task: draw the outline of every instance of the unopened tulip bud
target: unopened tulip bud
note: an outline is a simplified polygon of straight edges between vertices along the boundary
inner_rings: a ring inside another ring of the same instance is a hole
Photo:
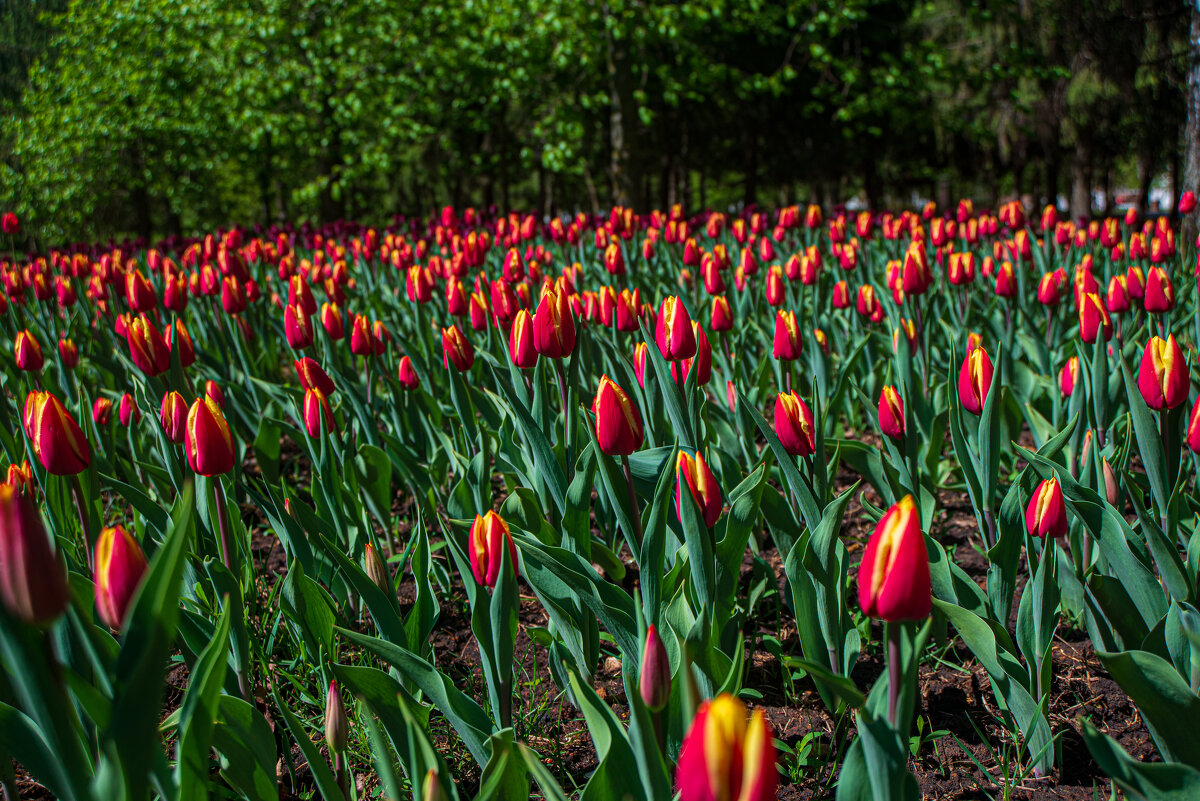
[[[803,400],[794,392],[778,393],[774,409],[774,420],[777,435],[786,451],[793,456],[810,456],[815,450],[815,424],[811,410]]]
[[[719,295],[714,297],[712,301],[711,322],[711,327],[714,332],[722,332],[731,330],[733,326],[733,317],[728,300],[723,296]]]
[[[185,437],[188,406],[180,392],[171,391],[164,394],[160,408],[160,420],[164,433],[168,440],[175,444],[183,444]]]
[[[97,539],[94,551],[94,591],[96,608],[101,620],[111,629],[119,631],[135,595],[147,571],[148,565],[145,555],[139,543],[123,525],[103,529]]]
[[[509,334],[509,343],[510,357],[514,365],[521,369],[529,369],[536,366],[539,354],[535,346],[534,325],[534,317],[526,310],[522,309],[518,311],[512,323]]]
[[[444,364],[448,369],[452,364],[458,372],[464,372],[470,369],[474,362],[475,355],[473,347],[456,325],[452,325],[449,329],[442,329],[442,339],[444,358]]]
[[[905,418],[903,402],[895,387],[890,385],[884,387],[881,393],[878,408],[878,420],[881,431],[887,436],[896,440],[903,439],[905,432]]]
[[[1105,457],[1102,461],[1102,469],[1106,499],[1110,505],[1116,505],[1119,499],[1119,488],[1117,479],[1111,465]]]
[[[364,552],[364,569],[369,579],[386,594],[394,597],[394,589],[391,583],[391,576],[377,549],[371,543],[367,543]]]
[[[1175,296],[1172,284],[1165,270],[1161,267],[1156,266],[1149,269],[1147,276],[1143,303],[1147,312],[1154,313],[1163,313],[1171,310],[1175,304]]]
[[[1186,400],[1190,389],[1190,381],[1185,358],[1172,333],[1166,341],[1156,336],[1151,338],[1145,348],[1139,370],[1138,385],[1142,395],[1149,407],[1156,410],[1171,409]]]
[[[308,357],[304,357],[294,361],[294,368],[303,389],[318,389],[327,397],[332,395],[337,390],[334,382],[316,361]]]
[[[225,405],[225,397],[222,389],[216,382],[210,379],[205,382],[205,396],[211,399],[215,402],[223,409]]]
[[[133,396],[129,393],[125,393],[122,397],[119,406],[119,418],[122,426],[127,427],[139,421],[141,417],[141,411],[137,406]]]
[[[318,389],[307,389],[305,393],[303,403],[303,417],[306,431],[310,438],[317,438],[323,431],[328,432],[333,430],[335,424],[332,410],[327,397]]]
[[[221,475],[233,469],[235,455],[231,432],[218,404],[205,396],[196,400],[190,408],[185,425],[185,453],[190,466],[198,474],[211,477]]]
[[[679,297],[671,296],[662,301],[656,324],[656,344],[664,358],[671,361],[694,357],[696,350],[696,341],[689,314]]]
[[[400,361],[398,372],[398,378],[402,387],[407,390],[414,390],[420,386],[420,378],[417,373],[410,357],[406,355]]]
[[[338,684],[336,680],[331,680],[327,694],[325,714],[325,740],[331,754],[339,755],[345,750],[348,738],[348,720],[345,706],[340,694]]]
[[[1186,434],[1186,440],[1189,448],[1195,453],[1200,454],[1200,396],[1198,396],[1196,401],[1190,414]]]
[[[747,710],[743,702],[729,694],[723,694],[702,704],[691,724],[681,746],[675,782],[680,801],[774,801],[778,784],[778,771],[772,733],[762,710],[756,710],[747,721]]]
[[[9,614],[29,624],[40,626],[49,625],[63,613],[69,602],[65,570],[51,548],[51,541],[45,530],[39,513],[30,498],[11,485],[0,485],[0,598]]]
[[[79,356],[77,347],[71,339],[67,338],[59,339],[58,348],[62,365],[67,369],[74,369],[78,364],[79,360]]]
[[[284,322],[285,336],[289,346],[295,350],[303,350],[312,346],[314,339],[313,328],[309,317],[300,306],[290,305],[285,309]]]
[[[1027,529],[1030,535],[1042,538],[1049,537],[1053,538],[1065,536],[1068,531],[1068,524],[1065,503],[1060,485],[1054,477],[1043,481],[1034,492],[1027,507],[1025,517]]]
[[[99,426],[107,425],[111,417],[113,406],[113,401],[105,397],[99,397],[94,401],[92,413],[94,422]]]
[[[639,682],[639,691],[642,701],[651,712],[660,712],[667,704],[670,697],[672,679],[669,657],[662,639],[654,625],[650,625],[647,630],[640,669]]]
[[[604,454],[627,456],[641,447],[644,436],[642,421],[638,411],[625,391],[605,374],[601,380],[592,407],[595,416],[596,436],[601,450]]]
[[[78,424],[54,394],[43,391],[29,392],[23,412],[23,424],[34,453],[45,470],[54,475],[76,475],[90,464],[90,447]]]
[[[958,390],[961,404],[968,411],[976,415],[981,415],[992,384],[993,374],[993,364],[982,346],[977,346],[968,353],[961,366],[958,385]]]
[[[1064,365],[1060,373],[1059,381],[1061,393],[1065,397],[1070,397],[1073,393],[1074,389],[1078,382],[1079,378],[1079,360],[1077,356],[1072,356]]]
[[[559,359],[566,358],[574,351],[576,340],[576,330],[573,311],[567,293],[548,288],[541,297],[532,321],[533,342],[537,353],[548,358]]]
[[[437,769],[429,768],[422,783],[422,789],[420,801],[449,801],[438,777]]]
[[[879,521],[866,547],[858,575],[858,595],[861,608],[867,616],[891,622],[921,620],[930,614],[932,604],[931,582],[928,556],[914,500],[910,494],[890,508]]]
[[[44,358],[41,346],[34,335],[27,328],[17,334],[14,346],[14,358],[18,368],[27,372],[36,372],[41,370],[44,365]]]
[[[802,352],[802,342],[795,313],[791,311],[785,311],[779,310],[776,315],[773,345],[773,355],[775,359],[787,361],[798,359]]]
[[[676,498],[677,512],[682,520],[683,514],[683,494],[685,487],[699,509],[707,527],[711,528],[719,520],[722,509],[722,494],[716,479],[700,453],[697,452],[694,458],[682,450],[678,454],[677,464],[679,477],[677,484]]]
[[[503,548],[507,547],[513,570],[517,563],[517,554],[508,524],[495,511],[490,511],[484,516],[476,516],[469,533],[468,555],[473,575],[476,581],[488,588],[494,588],[499,578],[503,557]]]
[[[322,304],[320,312],[322,324],[331,340],[337,341],[343,339],[345,334],[342,314],[337,304],[327,302]]]
[[[151,377],[159,375],[170,367],[170,352],[162,335],[146,315],[142,314],[128,324],[127,339],[131,359],[142,372]]]

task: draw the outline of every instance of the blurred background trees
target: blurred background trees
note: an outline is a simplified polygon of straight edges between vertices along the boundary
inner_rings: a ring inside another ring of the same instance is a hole
[[[1116,189],[1130,187],[1143,205],[1155,179],[1177,196],[1185,165],[1191,7],[1185,0],[829,0],[787,1],[511,0],[244,0],[0,0],[0,208],[17,210],[30,230],[49,240],[190,234],[209,226],[282,220],[389,219],[394,212],[420,214],[443,204],[514,207],[550,213],[625,203],[641,209],[679,202],[692,209],[747,203],[832,202],[855,196],[874,207],[971,196],[984,207],[1017,195],[1037,205],[1063,197],[1076,217],[1093,212],[1094,189],[1111,209]]]

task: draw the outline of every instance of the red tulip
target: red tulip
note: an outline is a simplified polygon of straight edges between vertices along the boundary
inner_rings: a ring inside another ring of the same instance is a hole
[[[1144,299],[1143,301],[1146,311],[1152,313],[1161,313],[1171,310],[1174,306],[1174,291],[1170,280],[1163,267],[1151,267],[1147,275]]]
[[[329,303],[327,302],[322,304],[320,312],[321,322],[331,340],[337,341],[344,338],[344,326],[343,317],[339,307],[336,303]]]
[[[19,233],[19,222],[17,216],[12,212],[6,212],[0,219],[0,229],[6,234],[11,236]]]
[[[640,668],[639,681],[639,693],[643,702],[651,712],[657,712],[665,708],[670,698],[671,682],[671,669],[668,654],[662,639],[654,625],[650,625],[647,630]]]
[[[1045,306],[1056,306],[1060,301],[1060,291],[1061,287],[1060,274],[1056,271],[1052,271],[1044,274],[1041,278],[1038,285],[1037,295],[1039,303]]]
[[[414,367],[410,357],[406,355],[400,361],[398,373],[398,378],[402,387],[408,390],[416,389],[420,384],[420,379]]]
[[[92,413],[94,422],[99,426],[107,425],[111,417],[112,410],[114,405],[111,399],[104,397],[99,397],[94,401]]]
[[[221,475],[233,470],[235,454],[231,432],[218,404],[210,398],[199,398],[192,404],[185,423],[185,453],[190,466],[197,474],[211,477]]]
[[[777,435],[786,451],[793,456],[808,456],[815,452],[815,424],[810,408],[795,392],[778,393],[774,409],[774,420]]]
[[[870,617],[892,622],[925,619],[931,612],[931,582],[928,556],[913,496],[909,495],[890,508],[880,520],[864,552],[857,579],[859,603],[864,613]]]
[[[204,395],[216,402],[223,410],[225,405],[225,397],[222,389],[216,382],[210,379],[205,382],[205,388]]]
[[[1145,347],[1139,370],[1138,385],[1143,397],[1150,408],[1157,410],[1174,408],[1186,400],[1190,389],[1187,362],[1172,333],[1166,341],[1156,336],[1151,338]]]
[[[125,393],[122,397],[119,406],[119,418],[122,425],[127,427],[141,419],[141,412],[131,394]]]
[[[294,361],[294,368],[301,386],[306,390],[313,389],[318,389],[326,396],[330,396],[337,390],[333,381],[316,361],[308,357],[303,357]]]
[[[68,606],[70,597],[64,567],[51,548],[51,539],[45,530],[39,513],[30,498],[11,485],[0,485],[0,600],[9,614],[31,625],[47,626],[59,617]]]
[[[303,403],[303,418],[306,430],[310,438],[317,438],[323,431],[333,431],[335,423],[332,410],[327,397],[320,389],[311,388],[305,391]]]
[[[508,524],[495,511],[489,511],[485,516],[476,516],[469,533],[468,555],[473,575],[477,583],[489,588],[494,588],[499,578],[503,556],[503,548],[507,547],[513,568],[517,566],[517,554]]]
[[[370,323],[364,315],[355,315],[351,331],[351,351],[353,355],[367,357],[375,354],[376,347]]]
[[[566,293],[548,287],[542,295],[532,320],[533,343],[537,353],[549,358],[560,359],[567,357],[574,351],[576,340],[576,331],[574,318],[569,299]]]
[[[185,440],[188,409],[187,403],[179,392],[172,391],[164,394],[160,408],[160,422],[167,439],[174,444],[182,444]]]
[[[138,270],[134,270],[125,276],[126,299],[131,310],[135,312],[144,312],[152,310],[157,304],[157,298],[154,288],[146,277]]]
[[[29,393],[24,407],[23,418],[24,429],[35,455],[46,471],[55,475],[75,475],[84,470],[90,463],[90,447],[78,424],[56,396],[46,391],[34,391]]]
[[[905,419],[903,402],[895,387],[890,385],[884,387],[881,394],[878,407],[878,420],[881,431],[888,437],[898,440],[903,438],[905,433]]]
[[[723,694],[702,704],[691,724],[681,746],[675,781],[680,801],[774,801],[778,784],[778,771],[772,733],[762,710],[756,710],[747,722],[747,710],[743,702],[729,694]]]
[[[985,350],[980,345],[970,349],[961,366],[958,385],[959,399],[966,410],[976,415],[981,414],[992,384],[993,366]]]
[[[96,608],[100,618],[110,629],[120,630],[137,591],[148,569],[147,559],[139,543],[124,526],[103,528],[96,540],[94,552],[94,594]]]
[[[448,369],[452,363],[457,371],[462,372],[469,370],[473,365],[475,356],[473,347],[456,325],[452,325],[449,329],[442,329],[442,339],[444,358],[444,366]]]
[[[1061,488],[1056,478],[1050,478],[1041,482],[1033,494],[1027,507],[1025,517],[1027,529],[1030,535],[1042,538],[1049,536],[1053,538],[1065,536],[1068,531],[1068,524],[1065,504]]]
[[[1064,365],[1059,376],[1060,389],[1064,397],[1071,396],[1079,379],[1079,358],[1073,355]]]
[[[17,367],[23,371],[32,372],[40,371],[44,365],[44,358],[41,346],[37,338],[26,328],[17,334],[14,345],[14,357]]]
[[[592,407],[595,416],[596,436],[601,452],[610,455],[626,456],[641,448],[644,435],[641,417],[628,395],[605,374],[601,380]]]
[[[1197,202],[1196,195],[1190,190],[1182,193],[1178,207],[1180,214],[1189,214],[1196,208]]]
[[[1102,333],[1105,341],[1112,339],[1113,327],[1110,316],[1102,304],[1099,295],[1093,292],[1082,294],[1079,300],[1079,315],[1080,337],[1084,343],[1093,344]]]
[[[160,375],[170,367],[170,354],[165,341],[158,330],[144,313],[128,324],[126,336],[131,358],[137,367],[149,377]]]
[[[773,346],[773,357],[779,360],[794,360],[800,357],[802,350],[802,342],[794,312],[779,310],[776,315]]]
[[[314,341],[314,332],[309,316],[305,314],[303,308],[297,305],[288,305],[285,310],[284,319],[285,336],[289,346],[295,350],[301,350],[311,347]]]
[[[681,450],[678,455],[677,464],[679,477],[676,494],[677,512],[682,520],[683,493],[685,486],[700,510],[707,527],[711,528],[719,520],[722,509],[722,494],[715,477],[699,452],[693,457]]]
[[[696,351],[696,343],[690,317],[686,308],[677,296],[670,296],[662,302],[656,322],[656,344],[664,358],[671,361],[694,357]]]
[[[1198,396],[1190,414],[1186,434],[1186,441],[1190,449],[1195,453],[1200,453],[1200,396]]]
[[[733,326],[733,317],[728,300],[723,296],[719,295],[714,297],[712,301],[711,322],[711,327],[714,332],[722,332],[731,330]]]

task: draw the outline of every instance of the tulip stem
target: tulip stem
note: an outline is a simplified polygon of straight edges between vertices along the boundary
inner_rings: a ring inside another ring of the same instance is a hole
[[[894,730],[898,728],[897,713],[898,700],[902,675],[900,646],[901,624],[897,623],[885,623],[888,653],[887,659],[889,676],[888,699],[888,718]]]
[[[628,491],[631,516],[635,531],[634,532],[639,551],[642,545],[643,535],[639,505],[638,504],[629,460],[629,456],[625,456],[622,461]]]
[[[568,474],[571,470],[570,447],[570,416],[568,410],[568,393],[561,359],[554,359],[555,372],[560,394],[560,399],[563,416],[564,431],[563,436],[564,454]]]
[[[73,502],[76,508],[79,519],[80,529],[84,545],[86,561],[90,569],[94,569],[92,551],[88,510],[84,498],[81,481],[78,474],[70,478],[70,490]]]
[[[222,561],[225,567],[232,572],[231,553],[229,538],[229,526],[225,494],[221,478],[217,475],[213,481],[214,500],[216,505],[217,518]]]

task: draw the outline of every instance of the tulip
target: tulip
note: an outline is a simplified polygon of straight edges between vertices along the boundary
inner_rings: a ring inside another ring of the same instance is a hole
[[[700,510],[706,526],[711,528],[720,517],[722,509],[722,495],[716,479],[700,453],[696,453],[695,458],[681,450],[678,455],[677,466],[680,478],[677,484],[676,500],[677,504],[677,512],[682,520],[683,514],[683,493],[685,486]]]
[[[1182,193],[1178,208],[1180,214],[1190,214],[1196,208],[1197,202],[1196,195],[1190,190]]]
[[[639,317],[641,310],[641,301],[640,290],[636,289],[631,292],[627,288],[616,297],[616,330],[627,333],[639,330]]]
[[[992,383],[993,373],[993,365],[985,350],[979,345],[969,351],[962,364],[959,377],[958,388],[961,403],[966,410],[977,415],[981,414]]]
[[[712,364],[712,348],[704,331],[694,320],[692,325],[697,344],[697,352],[695,357],[671,363],[671,373],[674,380],[681,385],[691,373],[693,366],[696,370],[696,386],[704,386],[711,380]],[[645,354],[643,350],[643,371]],[[644,387],[644,381],[638,382]]]
[[[303,405],[303,417],[306,430],[310,438],[317,438],[322,430],[331,431],[334,427],[334,417],[327,396],[319,389],[313,389],[305,390]]]
[[[1084,343],[1093,344],[1102,333],[1105,341],[1111,340],[1113,327],[1110,316],[1101,302],[1098,293],[1090,292],[1082,295],[1079,301],[1079,315],[1080,337]]]
[[[850,303],[849,294],[849,286],[847,282],[843,280],[836,283],[833,288],[832,300],[832,304],[835,309],[841,309],[849,307]]]
[[[1156,410],[1171,409],[1186,400],[1190,389],[1187,362],[1172,333],[1166,341],[1156,336],[1151,338],[1145,347],[1139,370],[1138,385],[1142,395],[1149,407]]]
[[[413,365],[411,358],[406,355],[400,361],[398,372],[398,378],[401,386],[407,390],[413,390],[420,386],[420,379]]]
[[[383,592],[394,597],[394,590],[391,583],[391,576],[377,549],[369,542],[365,545],[364,554],[364,571],[374,584],[380,588]]]
[[[919,517],[913,497],[909,495],[890,508],[879,521],[865,549],[857,580],[860,607],[867,616],[891,622],[922,620],[930,614],[932,597],[929,562]]]
[[[1193,406],[1186,431],[1186,441],[1189,448],[1195,453],[1200,454],[1200,396],[1198,396]]]
[[[644,435],[642,421],[638,411],[625,391],[604,374],[600,382],[592,407],[595,418],[596,436],[601,451],[606,454],[616,456],[627,456],[641,447]]]
[[[456,325],[452,325],[449,329],[442,329],[442,340],[444,356],[444,366],[448,369],[452,363],[457,371],[462,372],[470,369],[474,362],[475,355],[473,347]]]
[[[330,396],[337,390],[333,381],[316,361],[308,357],[303,357],[294,361],[294,368],[302,388],[306,390],[319,389],[324,396]]]
[[[490,589],[495,587],[500,574],[503,555],[502,547],[507,547],[512,565],[517,565],[517,554],[508,524],[495,511],[489,511],[485,516],[476,515],[469,534],[468,556],[474,578],[479,583]]]
[[[559,292],[553,289],[546,289],[543,293],[532,320],[533,343],[537,353],[549,358],[560,359],[567,357],[573,352],[576,341],[576,328],[569,298],[566,292]]]
[[[368,319],[362,315],[355,315],[351,330],[351,351],[353,355],[367,357],[374,355],[376,349],[373,335]]]
[[[114,405],[111,399],[104,397],[100,397],[95,400],[92,411],[93,421],[99,426],[107,425],[111,417],[112,410]]]
[[[4,483],[25,495],[32,496],[36,487],[33,477],[32,468],[28,460],[23,460],[21,465],[13,464],[9,465]]]
[[[815,426],[813,416],[807,404],[794,392],[778,393],[774,409],[774,419],[777,435],[786,451],[793,456],[808,456],[815,452]]]
[[[747,722],[747,710],[743,702],[731,695],[724,693],[702,704],[691,724],[681,746],[675,781],[680,801],[773,801],[776,797],[778,774],[773,736],[762,710],[756,710]]]
[[[166,330],[165,343],[169,359],[170,355],[175,347],[178,342],[180,366],[186,368],[195,363],[196,359],[195,346],[182,320],[177,318]]]
[[[639,693],[643,702],[651,712],[658,712],[665,708],[670,698],[671,682],[671,670],[668,653],[655,625],[650,625],[647,630],[640,667],[639,684]]]
[[[1034,492],[1027,507],[1025,517],[1027,529],[1030,535],[1045,539],[1048,536],[1052,538],[1065,536],[1068,531],[1068,524],[1065,504],[1061,488],[1056,478],[1050,478],[1043,481]]]
[[[733,326],[733,318],[730,306],[727,299],[722,294],[714,297],[712,301],[711,322],[711,329],[715,332],[722,332],[731,330]]]
[[[126,336],[131,358],[137,367],[149,377],[160,375],[170,367],[170,354],[165,341],[158,330],[144,313],[129,323]]]
[[[19,232],[19,222],[17,216],[12,212],[6,212],[0,219],[0,229],[4,234],[12,236]]]
[[[1016,296],[1018,288],[1013,269],[1012,263],[1006,260],[1001,263],[1000,268],[996,271],[995,288],[995,294],[1000,297],[1008,298]]]
[[[23,371],[32,372],[40,371],[44,365],[44,358],[41,346],[34,335],[27,328],[17,334],[14,345],[14,357],[17,367]]]
[[[881,394],[878,407],[878,420],[881,431],[887,436],[895,440],[903,439],[905,432],[905,419],[903,402],[895,387],[890,385],[884,387]]]
[[[130,309],[138,313],[149,311],[157,305],[157,299],[154,288],[146,277],[138,270],[134,270],[126,275],[125,279],[126,297]]]
[[[1059,381],[1062,394],[1065,398],[1071,396],[1079,379],[1079,360],[1077,356],[1072,356],[1064,365],[1060,373]]]
[[[248,304],[248,300],[245,288],[242,282],[235,275],[226,275],[221,282],[221,297],[222,307],[228,315],[238,315],[245,311]]]
[[[119,418],[122,426],[129,427],[132,423],[136,423],[141,417],[141,412],[131,394],[125,393],[122,397],[119,406]]]
[[[225,397],[222,389],[216,382],[210,379],[205,382],[205,396],[211,399],[215,402],[223,409],[225,405]]]
[[[645,377],[647,352],[648,348],[646,342],[640,342],[635,345],[633,357],[633,362],[635,377],[640,387],[645,388]]]
[[[526,310],[522,309],[518,311],[512,323],[509,334],[509,343],[510,357],[514,365],[521,369],[530,369],[537,365],[538,351],[535,347],[534,326],[534,317]]]
[[[786,298],[786,287],[783,274],[778,266],[773,266],[767,273],[765,287],[767,304],[773,307],[782,305]]]
[[[1161,313],[1171,310],[1174,306],[1174,291],[1171,282],[1164,269],[1156,266],[1150,268],[1146,278],[1145,293],[1143,303],[1147,312],[1154,313]]]
[[[675,295],[663,300],[658,314],[656,326],[656,344],[665,359],[673,361],[694,357],[696,351],[696,341],[689,314],[681,300]]]
[[[171,391],[164,394],[160,407],[160,422],[167,439],[174,444],[182,444],[185,438],[186,424],[188,412],[188,406],[180,392]]]
[[[218,404],[210,398],[204,397],[193,402],[186,419],[184,444],[186,457],[193,471],[200,475],[212,477],[221,475],[233,469],[235,454],[231,432]]]
[[[289,346],[295,350],[301,350],[311,347],[314,341],[313,328],[309,317],[299,305],[290,305],[285,309],[284,322],[285,336]]]
[[[773,347],[773,357],[779,360],[794,360],[800,357],[802,350],[802,345],[795,313],[791,311],[781,311],[777,312],[775,325]]]
[[[1127,277],[1119,274],[1113,276],[1110,280],[1107,288],[1106,299],[1107,310],[1112,314],[1118,314],[1128,311],[1131,307],[1127,285]]]
[[[11,485],[0,485],[0,600],[10,615],[31,625],[48,626],[66,610],[70,597],[63,565],[53,552],[50,539],[45,530],[39,513],[30,498]]]
[[[94,552],[94,593],[96,609],[100,618],[110,629],[120,630],[133,600],[148,569],[147,559],[139,543],[123,525],[101,530],[96,542]]]
[[[32,391],[27,397],[23,414],[24,429],[35,455],[46,471],[52,474],[61,476],[76,475],[90,464],[90,447],[78,424],[56,396],[46,391]]]
[[[325,740],[331,754],[334,754],[337,762],[341,762],[341,755],[346,747],[348,736],[348,721],[345,707],[341,697],[336,679],[330,681],[327,697],[325,712]]]
[[[1039,281],[1037,292],[1038,302],[1045,306],[1056,306],[1060,301],[1060,283],[1058,271],[1053,271],[1044,274]]]
[[[322,304],[320,312],[320,316],[321,322],[331,340],[337,341],[344,338],[344,324],[342,314],[337,304],[327,302]]]

